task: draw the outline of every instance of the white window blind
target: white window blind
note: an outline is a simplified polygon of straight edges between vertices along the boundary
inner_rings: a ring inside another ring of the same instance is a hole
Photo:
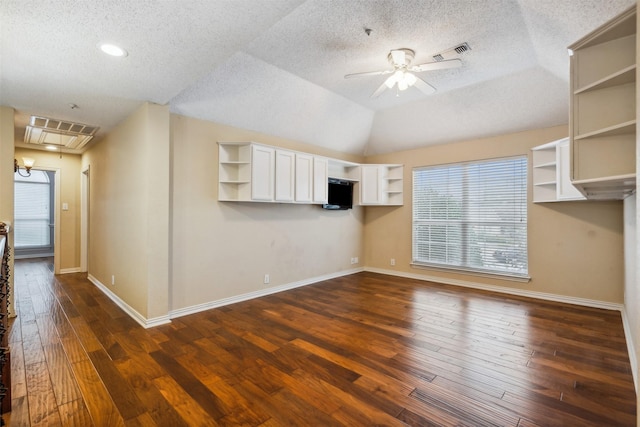
[[[14,203],[15,214],[14,221],[14,244],[16,249],[42,247],[51,245],[50,230],[51,215],[50,204],[50,183],[47,174],[42,171],[31,170],[31,177],[24,178],[16,174],[15,182]]]
[[[527,157],[518,157],[417,168],[413,170],[413,264],[467,270],[480,272],[525,277],[528,273],[527,234]]]

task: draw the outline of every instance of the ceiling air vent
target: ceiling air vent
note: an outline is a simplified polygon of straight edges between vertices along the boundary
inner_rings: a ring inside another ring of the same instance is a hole
[[[434,55],[433,56],[434,61],[438,62],[446,60],[456,59],[460,55],[465,53],[471,50],[471,49],[467,42],[465,42],[460,44],[439,53]]]
[[[454,49],[456,53],[461,54],[462,54],[470,50],[472,50],[471,49],[467,42],[464,43],[453,48],[453,51]]]
[[[48,118],[35,116],[31,116],[29,124],[26,128],[25,137],[25,144],[53,145],[73,149],[80,149],[90,141],[98,130],[99,127]]]

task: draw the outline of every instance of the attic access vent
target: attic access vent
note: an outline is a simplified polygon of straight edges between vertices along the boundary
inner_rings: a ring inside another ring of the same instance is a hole
[[[50,145],[54,145],[74,149],[80,149],[90,141],[98,130],[99,127],[48,118],[35,116],[31,116],[29,124],[26,128],[25,137],[25,143],[29,144]]]

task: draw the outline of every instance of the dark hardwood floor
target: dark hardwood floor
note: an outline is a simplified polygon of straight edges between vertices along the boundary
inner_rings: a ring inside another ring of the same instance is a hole
[[[45,260],[17,261],[15,271],[17,316],[10,334],[13,376],[13,412],[4,416],[10,425],[129,426],[342,426],[636,426],[636,400],[620,313],[502,295],[368,273],[357,274],[176,319],[169,325],[144,330],[132,320],[79,273],[53,277]]]

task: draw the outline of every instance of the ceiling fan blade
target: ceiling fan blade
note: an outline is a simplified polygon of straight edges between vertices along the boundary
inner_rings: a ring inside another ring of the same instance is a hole
[[[436,89],[432,86],[423,80],[417,77],[416,76],[416,80],[413,86],[415,87],[425,94],[429,95],[435,93]]]
[[[453,68],[457,68],[463,65],[461,59],[452,59],[450,60],[446,60],[426,63],[417,65],[410,67],[410,70],[416,72],[445,69]]]
[[[346,79],[356,77],[367,76],[380,75],[384,75],[389,74],[393,72],[393,70],[385,70],[381,71],[377,71],[365,72],[358,73],[348,74],[343,77]]]
[[[390,52],[392,59],[393,64],[400,65],[406,64],[406,53],[403,49],[399,49],[397,50],[391,50]]]
[[[387,90],[387,86],[385,82],[383,82],[376,90],[371,96],[371,98],[377,98],[386,88]]]

